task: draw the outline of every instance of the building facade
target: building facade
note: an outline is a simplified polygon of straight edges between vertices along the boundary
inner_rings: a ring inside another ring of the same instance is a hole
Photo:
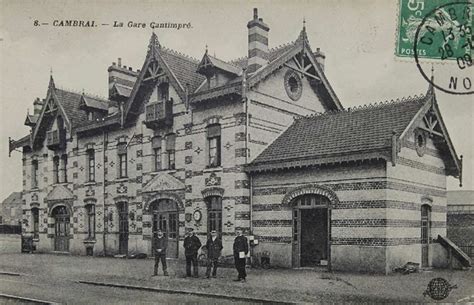
[[[205,52],[200,62],[164,47],[153,32],[146,52],[147,56],[141,69],[135,70],[122,64],[120,59],[109,67],[109,97],[105,98],[59,89],[51,76],[46,98],[34,100],[34,115],[27,115],[25,124],[31,127],[31,134],[10,144],[10,149],[23,148],[23,235],[33,237],[38,251],[54,251],[93,255],[153,253],[153,237],[158,229],[165,231],[169,241],[168,257],[183,257],[182,244],[186,228],[193,228],[203,242],[210,230],[217,230],[224,240],[224,255],[231,254],[234,232],[238,227],[251,236],[252,254],[257,256],[268,250],[272,264],[287,267],[324,265],[334,269],[386,272],[401,262],[423,260],[426,265],[443,265],[443,249],[433,241],[437,234],[446,235],[446,175],[460,177],[461,167],[441,118],[432,87],[422,98],[357,110],[344,110],[323,72],[325,55],[319,49],[311,50],[304,26],[294,42],[270,50],[268,40],[269,28],[254,9],[254,17],[248,22],[248,56],[227,63]],[[339,148],[341,134],[354,140]],[[315,137],[328,148],[311,146]],[[384,127],[393,110],[398,114]],[[373,257],[374,267],[364,264]]]

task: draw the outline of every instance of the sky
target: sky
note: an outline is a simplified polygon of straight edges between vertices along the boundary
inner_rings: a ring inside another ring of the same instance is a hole
[[[210,53],[224,60],[230,60],[247,55],[247,22],[253,17],[253,8],[258,7],[259,15],[270,28],[269,37],[270,48],[296,40],[305,20],[310,44],[314,51],[318,46],[326,54],[325,73],[344,108],[427,93],[428,83],[419,72],[413,59],[399,58],[394,55],[396,45],[398,8],[398,0],[314,1],[281,1],[98,1],[44,1],[0,0],[0,201],[13,191],[21,191],[22,184],[21,152],[14,152],[8,158],[8,136],[16,140],[29,133],[29,128],[23,125],[27,109],[32,112],[35,97],[45,98],[51,70],[57,86],[107,97],[108,74],[106,69],[121,56],[123,65],[141,69],[152,30],[149,26],[151,22],[191,23],[190,29],[156,29],[160,44],[198,59],[202,58],[207,44]],[[454,95],[436,91],[437,98],[442,115],[458,155],[464,155],[463,190],[473,190],[474,148],[473,130],[474,100],[472,95]],[[53,20],[94,20],[99,26],[92,28],[53,27]],[[435,77],[454,69],[453,64],[435,64]],[[448,190],[459,190],[459,180],[448,177]],[[146,28],[127,28],[129,21],[136,23],[146,23]],[[115,21],[124,23],[124,28],[112,27]],[[432,64],[422,60],[422,66],[429,70]],[[36,20],[50,25],[34,26]]]

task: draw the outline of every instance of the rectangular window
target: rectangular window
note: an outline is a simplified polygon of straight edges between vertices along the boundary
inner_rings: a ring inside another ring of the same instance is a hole
[[[126,143],[119,143],[118,148],[118,157],[119,165],[118,163],[119,169],[118,167],[119,173],[119,178],[123,178],[127,177],[127,152]]]
[[[90,182],[94,182],[95,180],[95,153],[94,149],[89,149],[87,151],[88,175],[88,181]]]
[[[61,156],[61,173],[62,181],[63,183],[67,183],[68,179],[67,178],[67,155],[65,154]]]
[[[214,124],[216,125],[211,125],[207,127],[208,147],[209,154],[208,157],[209,162],[208,165],[210,167],[216,167],[221,165],[221,151],[220,147],[221,137],[221,128],[219,124]]]
[[[166,138],[166,147],[167,165],[168,169],[175,169],[175,142],[176,138],[175,134],[168,134]]]
[[[95,206],[92,204],[88,204],[90,205],[86,205],[87,219],[87,238],[90,239],[95,239]]]
[[[32,163],[32,188],[37,188],[38,186],[38,162],[37,160],[33,160]]]
[[[60,182],[59,177],[59,165],[60,161],[59,156],[55,156],[54,158],[53,156],[53,183],[55,183],[55,184]]]
[[[153,160],[154,168],[155,171],[158,171],[162,169],[162,164],[161,157],[162,153],[161,144],[161,137],[156,137],[152,138]]]

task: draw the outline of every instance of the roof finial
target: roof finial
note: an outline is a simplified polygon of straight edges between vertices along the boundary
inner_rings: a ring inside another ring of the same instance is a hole
[[[50,79],[48,87],[48,89],[55,89],[55,85],[52,73],[52,67],[50,70]]]
[[[206,43],[205,50],[205,54],[209,53],[208,52],[208,46]]]
[[[429,96],[433,97],[434,95],[434,67],[432,63],[431,72],[431,76],[429,84],[429,87],[427,91],[426,96]]]
[[[303,31],[306,31],[306,24],[305,17],[303,17]]]

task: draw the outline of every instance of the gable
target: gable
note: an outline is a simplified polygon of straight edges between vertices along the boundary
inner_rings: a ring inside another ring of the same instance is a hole
[[[72,193],[69,189],[62,185],[56,185],[50,193],[46,196],[45,200],[52,201],[60,200],[73,199],[74,197]]]
[[[317,93],[316,89],[308,77],[303,77],[287,66],[282,66],[270,76],[254,87],[248,93],[248,99],[253,100],[273,106],[289,112],[295,115],[305,115],[316,112],[324,112],[330,109]],[[297,78],[297,89],[292,89],[296,91],[296,96],[291,92],[292,88],[289,82]]]
[[[203,76],[196,73],[198,63],[190,58],[178,54],[168,49],[162,48],[158,41],[157,35],[153,33],[149,44],[147,56],[136,82],[135,83],[129,98],[126,103],[124,109],[124,122],[128,122],[131,117],[138,117],[143,103],[151,93],[151,89],[160,83],[167,82],[177,93],[181,101],[187,102],[188,94],[197,88],[204,78]]]
[[[462,185],[462,162],[457,156],[457,155],[441,115],[439,108],[437,104],[436,97],[433,91],[429,91],[425,105],[421,108],[400,136],[400,140],[415,144],[414,148],[418,150],[419,154],[423,154],[419,149],[423,150],[428,144],[432,144],[433,148],[438,152],[435,153],[443,159],[447,174],[459,178]]]
[[[166,173],[160,173],[151,180],[146,184],[142,191],[144,193],[155,192],[170,191],[177,190],[181,190],[185,188],[185,186],[182,182],[170,175]]]

